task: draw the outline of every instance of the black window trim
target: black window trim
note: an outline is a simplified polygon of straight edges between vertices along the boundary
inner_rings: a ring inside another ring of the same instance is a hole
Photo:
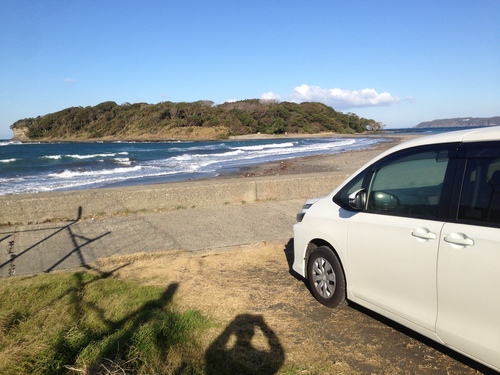
[[[475,221],[458,218],[460,202],[462,193],[467,163],[469,159],[477,157],[500,157],[500,147],[494,147],[499,145],[500,141],[479,141],[475,142],[453,142],[419,146],[397,151],[372,164],[353,177],[353,180],[364,174],[363,182],[360,187],[367,190],[375,171],[394,160],[402,157],[406,154],[421,150],[425,152],[426,147],[430,150],[447,145],[450,147],[450,158],[443,185],[443,199],[438,216],[434,218],[430,217],[420,217],[417,215],[404,215],[381,211],[373,211],[365,209],[360,211],[356,210],[342,202],[339,197],[343,188],[333,197],[333,201],[344,209],[353,212],[361,212],[370,214],[394,216],[444,222],[458,224],[470,225],[482,227],[499,228],[500,224]],[[482,149],[489,148],[495,150],[482,155],[478,155]]]
[[[476,141],[478,142],[462,143],[458,151],[456,172],[453,181],[453,188],[450,195],[450,204],[447,222],[455,224],[471,225],[481,227],[500,228],[500,223],[490,223],[482,221],[469,220],[465,219],[459,219],[460,200],[463,191],[467,165],[470,159],[479,158],[500,157],[500,148],[498,148],[500,141]],[[489,148],[494,151],[479,155],[477,155],[486,148]]]

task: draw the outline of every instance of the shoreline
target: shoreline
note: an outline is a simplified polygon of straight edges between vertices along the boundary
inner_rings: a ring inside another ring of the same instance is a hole
[[[333,132],[311,133],[313,134],[305,133],[267,134],[255,133],[254,134],[238,135],[229,136],[223,139],[215,138],[202,138],[196,139],[186,138],[164,138],[160,137],[154,138],[117,138],[109,137],[90,139],[80,139],[76,138],[60,139],[31,139],[21,140],[14,137],[5,139],[0,139],[3,142],[15,142],[24,144],[67,143],[128,143],[126,142],[139,143],[143,142],[150,143],[175,142],[205,142],[231,140],[247,140],[270,139],[316,138],[334,138],[359,137],[368,138],[372,137],[381,138],[391,138],[405,135],[389,133],[387,135],[385,130],[378,132],[372,132],[368,131],[364,133],[337,133]]]
[[[113,216],[125,216],[207,207],[219,207],[229,205],[270,201],[300,200],[328,194],[346,178],[377,155],[409,137],[394,137],[369,149],[350,151],[335,154],[311,156],[251,166],[221,174],[215,177],[185,181],[135,185],[121,187],[117,186],[101,188],[0,196],[0,204],[3,208],[0,214],[0,227],[59,222],[102,219]]]
[[[95,143],[146,142],[150,143],[173,142],[208,142],[213,141],[236,140],[267,139],[310,138],[343,137],[384,137],[384,131],[378,132],[367,132],[363,133],[355,133],[351,134],[347,133],[326,132],[309,134],[305,133],[266,134],[258,133],[239,135],[233,135],[223,139],[217,138],[205,138],[201,137],[197,138],[183,137],[174,138],[170,137],[157,137],[153,138],[145,137],[118,138],[112,137],[106,137],[89,139],[69,138],[64,139],[60,138],[27,139],[21,139],[14,137],[7,139],[0,139],[0,141],[26,143],[24,144],[38,143],[42,144],[47,143]]]
[[[215,176],[200,176],[195,174],[191,177],[176,180],[171,177],[141,178],[139,182],[132,179],[113,183],[94,189],[76,189],[67,191],[74,191],[133,187],[166,185],[185,182],[186,183],[197,181],[213,181],[229,179],[272,176],[305,175],[312,173],[321,173],[344,172],[350,174],[377,155],[399,143],[425,135],[383,135],[374,133],[350,135],[351,134],[322,133],[313,135],[313,138],[382,138],[387,139],[370,148],[346,151],[331,154],[315,155],[254,164],[241,167],[233,167],[221,171]],[[259,135],[253,134],[249,135],[231,137],[231,140],[301,138],[295,134],[283,135]],[[302,134],[302,138],[311,138],[311,135]]]
[[[373,147],[330,154],[307,156],[279,161],[258,164],[242,167],[232,171],[222,172],[218,176],[199,179],[202,180],[212,180],[255,177],[289,175],[299,175],[311,173],[324,173],[339,172],[352,173],[374,157],[383,152],[402,142],[426,135],[411,135],[371,135],[374,137],[387,139],[387,141],[379,143]],[[352,137],[352,135],[334,135],[337,137]],[[330,138],[334,134],[325,136]],[[361,138],[367,136],[357,135]]]
[[[399,143],[423,135],[395,134],[386,134],[374,133],[353,135],[349,134],[322,133],[311,135],[315,138],[378,138],[384,140],[368,148],[328,154],[298,157],[237,167],[229,167],[214,174],[200,174],[184,175],[177,178],[173,176],[146,177],[113,182],[97,188],[82,188],[33,193],[11,194],[2,195],[2,197],[25,196],[37,197],[41,194],[60,194],[73,191],[82,192],[100,190],[138,188],[151,188],[164,185],[165,186],[180,183],[201,182],[199,183],[228,179],[257,177],[288,175],[306,175],[312,173],[337,173],[341,172],[348,173],[353,172],[373,157]],[[253,135],[231,137],[231,140],[248,139],[282,139],[311,138],[309,134],[298,135],[294,134],[280,135]]]

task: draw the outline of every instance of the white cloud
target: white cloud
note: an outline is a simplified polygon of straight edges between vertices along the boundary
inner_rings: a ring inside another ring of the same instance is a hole
[[[64,83],[68,84],[72,84],[76,82],[76,80],[72,78],[65,78],[64,81]]]
[[[378,93],[377,91],[371,88],[367,88],[359,90],[348,90],[337,88],[327,89],[316,86],[310,86],[305,84],[296,87],[286,100],[299,103],[311,101],[320,102],[339,110],[343,110],[351,108],[357,108],[383,106],[391,105],[400,102],[399,98],[387,92]],[[260,97],[265,98],[269,98],[280,99],[280,96],[271,92],[267,92]]]
[[[267,92],[262,94],[260,99],[265,100],[281,100],[281,97],[279,95],[272,92]]]

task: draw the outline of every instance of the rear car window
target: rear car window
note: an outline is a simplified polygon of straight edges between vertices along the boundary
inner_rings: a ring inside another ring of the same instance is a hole
[[[481,224],[490,224],[494,226],[500,225],[500,157],[474,157],[467,160],[459,206],[458,221],[474,222]]]

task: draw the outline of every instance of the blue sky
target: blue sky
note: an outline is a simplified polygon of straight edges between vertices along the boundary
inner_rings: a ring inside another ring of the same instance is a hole
[[[285,101],[320,101],[342,112],[350,112],[382,122],[389,128],[411,127],[423,121],[456,117],[487,117],[500,115],[500,0],[341,1],[337,0],[289,1],[151,1],[1,0],[0,5],[0,138],[11,138],[10,125],[19,119],[47,114],[73,106],[92,106],[110,100],[119,103],[211,100],[218,104],[227,101],[254,98],[272,98]]]

